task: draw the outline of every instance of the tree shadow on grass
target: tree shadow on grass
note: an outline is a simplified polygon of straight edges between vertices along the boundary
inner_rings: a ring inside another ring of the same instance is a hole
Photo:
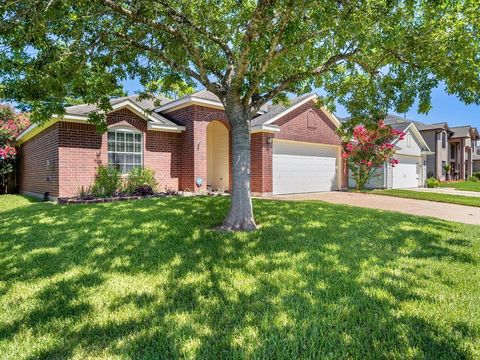
[[[254,233],[220,233],[210,230],[220,223],[228,205],[227,199],[197,198],[173,198],[91,206],[60,206],[44,205],[33,210],[25,208],[10,212],[1,226],[0,249],[5,256],[0,259],[1,279],[4,285],[1,295],[9,301],[17,283],[42,283],[44,287],[26,297],[30,305],[0,330],[0,338],[9,339],[30,329],[35,333],[47,333],[58,341],[29,353],[31,358],[69,357],[81,353],[96,357],[105,357],[112,354],[127,358],[411,358],[472,358],[471,349],[464,342],[473,343],[472,336],[475,332],[465,320],[451,325],[463,331],[453,331],[432,319],[427,312],[410,311],[406,303],[438,310],[434,291],[424,291],[433,284],[454,285],[443,273],[429,268],[438,264],[441,270],[474,265],[479,261],[472,251],[472,241],[461,226],[436,220],[313,202],[255,201],[255,209],[261,229]]]

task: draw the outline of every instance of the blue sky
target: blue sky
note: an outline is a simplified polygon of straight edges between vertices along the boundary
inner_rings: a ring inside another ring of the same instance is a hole
[[[432,110],[426,115],[422,114],[418,114],[415,104],[406,115],[407,118],[428,123],[447,122],[451,126],[471,125],[480,129],[480,106],[463,104],[456,96],[449,95],[441,88],[436,88],[432,94]],[[125,89],[129,94],[133,94],[142,88],[140,84],[137,80],[129,80],[124,82]],[[348,113],[341,106],[337,107],[336,115],[340,117],[348,116]],[[398,114],[402,116],[405,114]]]

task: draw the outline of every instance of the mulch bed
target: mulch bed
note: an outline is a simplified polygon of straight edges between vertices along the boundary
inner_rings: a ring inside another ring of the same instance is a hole
[[[169,196],[175,196],[179,194],[156,193],[156,194],[144,196],[130,195],[126,195],[104,198],[87,198],[89,199],[81,198],[58,198],[57,202],[62,205],[79,204],[103,203],[122,201],[132,200],[136,200],[150,198],[157,198]]]

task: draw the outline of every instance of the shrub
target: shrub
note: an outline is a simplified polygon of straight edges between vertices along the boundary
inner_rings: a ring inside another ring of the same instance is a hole
[[[127,193],[134,193],[138,189],[144,185],[149,186],[153,192],[157,185],[155,178],[155,174],[152,169],[144,168],[135,168],[130,171],[125,182],[124,191]]]
[[[78,189],[77,194],[77,198],[84,200],[89,200],[94,198],[94,196],[92,193],[92,187],[90,186],[84,187],[83,185]]]
[[[472,182],[479,182],[480,180],[477,176],[470,176],[467,180],[467,181]]]
[[[147,185],[141,185],[134,190],[134,195],[140,196],[144,196],[153,195],[154,193],[154,192],[151,186]]]
[[[426,180],[426,187],[429,188],[434,188],[438,187],[440,183],[436,178],[432,177],[431,177]]]
[[[480,180],[480,172],[476,172],[472,174],[474,175],[473,176]]]
[[[113,167],[99,166],[96,174],[94,183],[92,187],[92,193],[97,197],[109,197],[113,196],[121,184],[121,175],[119,170]]]

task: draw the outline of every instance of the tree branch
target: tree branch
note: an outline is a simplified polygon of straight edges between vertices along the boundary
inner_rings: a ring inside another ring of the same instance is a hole
[[[251,96],[255,93],[260,82],[261,77],[264,73],[275,57],[277,46],[279,43],[285,29],[289,22],[291,18],[291,12],[293,9],[293,0],[290,0],[287,5],[286,9],[282,16],[277,29],[275,35],[271,41],[270,46],[268,50],[266,55],[263,60],[260,64],[258,71],[254,72],[252,76],[252,82],[249,87],[249,89],[245,95],[243,101],[244,105],[247,105],[251,101]]]
[[[259,26],[260,22],[264,19],[264,15],[266,11],[270,6],[274,4],[276,0],[260,0],[258,3],[250,21],[247,25],[245,33],[241,42],[240,52],[237,63],[236,67],[236,73],[234,77],[233,82],[237,82],[236,86],[240,86],[240,82],[244,77],[248,67],[249,63],[248,57],[250,53],[253,39],[258,36]]]
[[[207,72],[209,71],[219,79],[221,79],[222,75],[213,69],[207,68],[202,60],[202,56],[195,45],[182,31],[161,23],[155,21],[145,17],[137,13],[124,8],[111,0],[98,0],[115,12],[128,18],[139,22],[143,24],[167,33],[173,36],[181,38],[187,52],[191,54],[199,71],[195,76],[189,73],[192,69],[186,68],[188,74],[198,80],[208,88],[213,84],[209,81]],[[161,60],[173,67],[172,62],[167,60],[164,55]],[[156,49],[150,48],[150,53]],[[127,41],[131,40],[127,36]]]
[[[233,62],[234,56],[229,46],[220,38],[207,29],[196,24],[182,13],[177,10],[168,3],[164,1],[159,0],[158,3],[162,4],[166,9],[172,19],[178,24],[182,26],[188,26],[193,30],[205,36],[221,48],[225,54],[229,63]]]
[[[172,35],[179,35],[177,30],[169,26],[155,21],[151,19],[145,17],[137,13],[124,8],[111,0],[98,0],[106,6],[115,12],[119,14],[141,23],[152,27],[158,30],[166,32]]]
[[[317,76],[326,72],[336,65],[341,61],[348,59],[358,53],[361,49],[357,48],[353,50],[345,53],[343,53],[334,55],[329,58],[320,66],[312,70],[308,71],[301,72],[293,75],[281,81],[279,85],[268,92],[264,95],[256,97],[252,102],[252,106],[260,108],[259,107],[271,100],[280,94],[288,89],[288,87],[292,85],[297,82],[313,76]]]
[[[219,86],[209,81],[208,77],[204,77],[187,66],[183,66],[169,58],[161,51],[146,44],[133,40],[131,37],[119,32],[110,32],[110,34],[116,37],[121,39],[126,42],[133,47],[138,49],[149,53],[153,55],[163,62],[168,65],[172,68],[178,71],[182,72],[191,77],[197,80],[202,83],[205,87],[216,94],[220,92]]]

